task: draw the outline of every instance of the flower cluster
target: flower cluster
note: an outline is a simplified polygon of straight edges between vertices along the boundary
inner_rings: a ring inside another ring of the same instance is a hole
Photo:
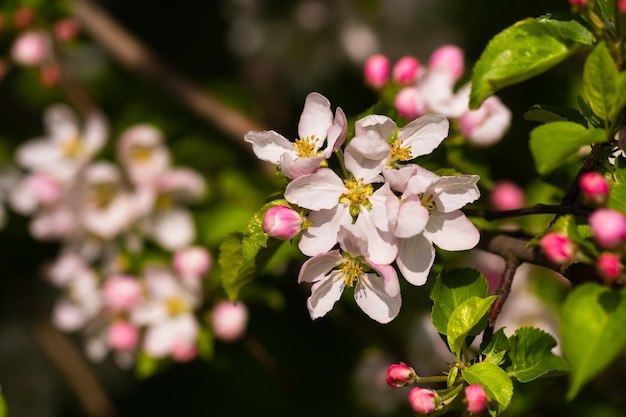
[[[284,192],[284,197],[292,206],[293,214],[284,209],[268,211],[264,224],[271,237],[288,238],[295,236],[293,226],[303,228],[298,245],[303,254],[310,257],[300,269],[299,282],[313,283],[307,307],[313,320],[329,312],[346,287],[354,287],[355,301],[365,313],[378,322],[386,323],[397,317],[401,304],[400,288],[397,271],[413,285],[424,285],[435,258],[434,246],[453,251],[470,249],[478,243],[479,232],[459,209],[480,197],[477,175],[440,176],[414,163],[414,159],[432,153],[448,135],[449,123],[444,116],[432,114],[424,115],[399,128],[393,120],[383,115],[368,115],[355,122],[355,135],[348,140],[346,116],[339,107],[333,115],[329,101],[319,93],[312,93],[307,96],[298,128],[299,138],[292,142],[274,131],[253,131],[244,136],[260,159],[278,165],[280,171],[290,180]],[[337,156],[338,164],[334,168],[331,156]]]
[[[174,166],[162,132],[152,125],[135,125],[122,132],[117,143],[117,160],[113,161],[95,159],[108,140],[108,124],[100,113],[92,113],[82,124],[69,106],[58,104],[46,110],[44,120],[47,132],[44,136],[25,142],[16,150],[16,161],[24,171],[9,190],[8,200],[14,210],[30,218],[29,230],[36,239],[60,242],[60,255],[47,270],[47,278],[62,292],[53,310],[53,324],[65,331],[85,331],[88,355],[96,361],[112,351],[120,365],[131,366],[140,352],[155,359],[170,358],[180,361],[191,359],[197,354],[201,328],[197,313],[204,301],[202,281],[211,270],[212,258],[205,248],[195,245],[196,234],[193,216],[187,205],[201,198],[206,190],[203,177],[192,169]],[[245,327],[247,313],[242,303],[230,309],[216,305],[212,320],[215,336],[227,340],[237,340]],[[152,247],[150,261],[142,255],[147,247]]]
[[[80,28],[77,21],[71,17],[62,17],[53,21],[52,24],[44,23],[39,17],[36,10],[28,6],[16,8],[8,20],[5,15],[0,15],[0,19],[5,23],[2,27],[3,31],[9,31],[13,37],[7,56],[0,58],[0,80],[13,64],[23,67],[36,69],[39,74],[39,78],[43,86],[50,87],[58,83],[60,75],[57,53],[58,48],[73,41],[78,35]]]
[[[451,122],[453,128],[471,143],[478,146],[490,146],[500,141],[509,128],[512,116],[510,110],[495,96],[488,97],[477,110],[470,110],[469,105],[470,84],[466,83],[457,89],[456,85],[463,76],[465,69],[464,52],[455,45],[445,45],[436,49],[429,58],[426,66],[421,65],[416,58],[408,56],[399,59],[392,69],[388,58],[379,54],[371,57],[365,62],[364,71],[366,82],[373,88],[381,92],[381,98],[391,97],[390,102],[394,105],[400,116],[412,120],[425,114],[434,113],[446,116]]]
[[[599,172],[591,171],[581,175],[579,182],[582,205],[593,208],[587,219],[587,227],[589,231],[589,238],[572,232],[568,225],[569,218],[558,223],[539,240],[539,245],[549,260],[556,264],[567,266],[573,263],[580,262],[593,265],[599,276],[608,284],[625,280],[623,259],[626,255],[626,217],[623,212],[610,206],[610,181]]]

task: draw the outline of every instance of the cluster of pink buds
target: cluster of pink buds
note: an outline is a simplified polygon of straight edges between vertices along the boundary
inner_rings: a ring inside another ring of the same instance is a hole
[[[408,399],[413,411],[419,414],[428,414],[440,409],[445,406],[445,403],[450,401],[457,395],[456,393],[450,398],[440,396],[437,390],[418,387],[410,389],[408,395]],[[404,363],[393,364],[388,368],[386,380],[388,385],[395,388],[403,387],[419,382],[419,378],[413,369]],[[478,384],[470,384],[464,389],[466,407],[467,411],[473,414],[479,414],[486,410],[488,401],[488,397],[483,387]]]
[[[457,88],[456,84],[463,75],[465,69],[464,52],[455,45],[444,45],[434,51],[424,67],[415,57],[406,56],[398,60],[392,69],[388,58],[380,54],[369,57],[364,66],[364,74],[366,83],[377,91],[384,92],[380,97],[394,96],[393,104],[400,115],[406,119],[411,120],[428,113],[436,113],[446,116],[461,135],[474,144],[480,146],[490,146],[498,142],[508,130],[511,120],[511,112],[496,96],[489,97],[478,109],[473,110],[469,109],[469,98],[470,88],[469,83]]]
[[[62,291],[53,311],[53,322],[64,331],[84,331],[87,341],[86,351],[91,358],[98,359],[111,351],[120,365],[131,366],[140,351],[156,359],[169,357],[178,361],[185,361],[197,356],[201,327],[198,316],[200,306],[207,303],[203,298],[202,281],[212,269],[212,258],[206,248],[194,244],[196,233],[193,217],[187,205],[201,198],[205,190],[204,178],[192,169],[172,166],[172,158],[161,131],[152,125],[135,125],[122,132],[117,143],[117,161],[99,160],[95,158],[108,139],[108,126],[102,114],[93,113],[82,124],[69,106],[58,104],[48,109],[44,116],[47,135],[24,143],[16,150],[16,160],[24,171],[12,184],[9,191],[9,202],[14,210],[30,218],[30,232],[37,239],[60,242],[61,254],[48,271],[48,279]],[[217,303],[209,326],[218,340],[233,341],[243,334],[247,321],[245,306],[240,303],[229,308]],[[153,261],[146,263],[142,260],[142,249],[148,241],[160,248]]]
[[[60,75],[55,49],[72,41],[78,36],[80,29],[78,23],[75,19],[68,17],[49,23],[43,23],[37,14],[36,10],[26,5],[15,10],[10,21],[11,25],[5,25],[4,30],[12,31],[13,38],[7,58],[0,58],[0,80],[9,67],[10,63],[29,68],[33,68],[39,71],[39,77],[43,86],[52,87],[58,83]]]

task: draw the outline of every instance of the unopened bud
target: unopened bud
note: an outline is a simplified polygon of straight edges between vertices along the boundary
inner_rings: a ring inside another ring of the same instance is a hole
[[[397,94],[394,100],[394,105],[399,115],[408,120],[412,120],[423,114],[425,110],[425,106],[417,87],[403,87]]]
[[[549,232],[541,238],[539,245],[549,260],[556,264],[562,264],[573,260],[576,250],[576,246],[568,237],[555,232]]]
[[[574,6],[583,6],[587,4],[588,0],[569,0],[569,3]]]
[[[435,50],[431,55],[429,59],[428,66],[431,69],[444,67],[449,70],[455,80],[457,80],[463,75],[464,69],[464,53],[459,47],[452,45],[443,45]]]
[[[47,38],[42,32],[34,31],[28,31],[22,33],[13,43],[11,49],[11,58],[17,63],[26,66],[36,66],[42,64],[47,57],[49,52],[49,43]]]
[[[299,213],[287,206],[280,205],[271,207],[266,211],[263,222],[263,230],[270,236],[282,240],[289,240],[295,237],[302,230],[303,220],[302,216]]]
[[[135,277],[124,275],[117,275],[108,278],[103,286],[103,299],[105,306],[115,311],[128,311],[135,307],[140,300],[142,295],[142,291],[141,286]]]
[[[626,13],[626,0],[619,0],[618,5],[618,9],[620,13]]]
[[[590,224],[592,234],[597,243],[606,248],[612,248],[623,244],[626,240],[626,218],[621,212],[611,209],[596,209],[589,217],[589,226]]]
[[[110,326],[108,330],[107,340],[110,347],[115,350],[122,350],[122,351],[134,349],[137,345],[139,340],[139,332],[136,326],[126,321],[117,321]]]
[[[478,384],[471,384],[465,388],[465,393],[467,404],[467,409],[470,413],[479,414],[485,410],[487,406],[487,396],[482,386]]]
[[[405,56],[396,62],[393,68],[392,75],[395,82],[402,85],[408,85],[414,83],[417,79],[420,67],[419,61],[415,58],[411,56]]]
[[[175,341],[172,346],[171,354],[172,358],[178,362],[186,362],[192,359],[197,356],[198,352],[197,346],[194,344],[184,343],[177,341]]]
[[[22,29],[29,25],[33,22],[35,15],[34,10],[30,7],[25,6],[19,8],[14,12],[13,19],[13,23],[17,29]]]
[[[174,255],[173,260],[173,264],[174,268],[179,275],[190,278],[199,278],[205,275],[211,267],[212,260],[208,251],[202,247],[197,246],[195,247],[190,247],[178,250]]]
[[[587,202],[598,206],[602,205],[607,201],[609,194],[609,183],[600,173],[593,171],[587,172],[580,177],[579,184],[584,197]]]
[[[414,369],[403,363],[399,364],[393,364],[388,368],[386,380],[387,384],[392,387],[397,388],[412,384],[416,381],[417,376]]]
[[[491,205],[494,209],[503,211],[508,210],[515,210],[523,207],[525,199],[524,193],[518,185],[510,181],[504,180],[497,182],[491,192],[489,197]]]
[[[244,304],[240,302],[235,303],[228,301],[222,301],[213,308],[211,315],[211,323],[216,338],[227,342],[231,342],[240,338],[244,333],[247,325],[248,317],[248,311]]]
[[[380,54],[376,54],[367,59],[364,65],[364,75],[366,83],[376,89],[382,88],[389,79],[390,67],[389,61],[387,57]]]
[[[412,388],[408,395],[409,402],[413,410],[418,413],[423,414],[427,414],[433,412],[436,408],[436,393],[430,389],[418,388]]]
[[[596,269],[600,275],[604,278],[609,281],[613,281],[617,279],[620,275],[623,269],[623,266],[621,262],[621,257],[619,254],[610,252],[602,252],[598,257],[596,261]]]
[[[53,28],[53,33],[56,39],[61,42],[67,42],[73,40],[77,35],[79,31],[79,27],[78,23],[75,19],[71,18],[68,18],[57,21],[54,25]]]

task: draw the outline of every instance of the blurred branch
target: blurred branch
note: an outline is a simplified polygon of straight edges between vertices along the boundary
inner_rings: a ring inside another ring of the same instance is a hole
[[[220,102],[217,98],[170,68],[129,32],[121,26],[101,8],[89,0],[72,0],[74,14],[84,30],[103,46],[115,59],[128,69],[149,80],[172,96],[201,118],[223,131],[239,145],[243,145],[243,137],[249,130],[267,130],[262,125]]]
[[[57,330],[45,319],[37,319],[31,327],[32,333],[41,348],[62,374],[82,405],[87,414],[92,417],[112,417],[117,414],[114,406],[89,368],[86,362],[67,338]]]

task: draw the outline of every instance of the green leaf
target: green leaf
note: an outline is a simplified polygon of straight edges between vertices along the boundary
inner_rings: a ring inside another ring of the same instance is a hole
[[[562,373],[568,371],[569,367],[565,359],[550,352],[557,344],[556,340],[548,333],[540,329],[532,327],[525,327],[517,330],[509,339],[511,346],[508,357],[511,363],[506,369],[509,376],[514,376],[519,382],[526,383],[549,373]]]
[[[494,417],[504,411],[509,404],[513,394],[513,384],[511,379],[502,368],[492,363],[486,362],[479,362],[464,370],[462,375],[469,384],[480,384],[485,391],[489,400],[494,401],[496,404],[489,403],[489,413]]]
[[[0,393],[0,417],[6,417],[7,413],[7,408],[5,400],[1,392]]]
[[[442,334],[447,334],[447,328],[449,319],[453,311],[464,301],[471,297],[486,297],[488,289],[488,284],[485,278],[479,271],[468,268],[453,269],[455,270],[444,271],[438,276],[431,291],[430,298],[434,302],[432,310],[432,322],[437,331]]]
[[[476,110],[485,99],[503,87],[515,84],[533,77],[548,70],[586,45],[591,45],[593,41],[593,36],[591,32],[576,20],[560,20],[549,17],[544,17],[537,19],[529,18],[518,22],[496,35],[488,44],[474,67],[471,84],[470,107]]]
[[[545,123],[560,121],[571,121],[582,125],[586,127],[587,123],[586,119],[576,109],[569,107],[559,107],[547,105],[533,105],[524,115],[525,120],[534,121]]]
[[[595,47],[586,60],[583,72],[583,93],[593,112],[599,117],[604,120],[612,123],[624,105],[624,92],[617,66],[603,41]]]
[[[602,129],[596,129],[590,130],[579,124],[571,122],[552,122],[537,127],[531,131],[530,140],[530,149],[534,159],[537,171],[543,175],[547,174],[559,165],[565,158],[578,152],[581,146],[596,143],[604,142],[606,139],[606,132]]]
[[[450,316],[448,323],[446,332],[449,346],[452,352],[458,356],[461,352],[467,336],[471,334],[479,334],[484,329],[477,326],[486,315],[497,296],[491,296],[486,298],[472,297],[468,298],[456,307]]]
[[[503,361],[505,355],[510,348],[510,343],[502,327],[495,332],[489,340],[486,346],[481,345],[481,352],[484,356],[484,361],[493,363],[499,366]]]
[[[244,262],[244,258],[242,244],[244,237],[243,233],[235,233],[228,236],[222,243],[219,248],[218,261],[221,271],[221,278],[222,284],[228,296],[232,301],[236,301],[242,288],[263,272],[268,262],[283,242],[276,239],[272,239],[268,240],[267,246],[259,249],[257,253]]]
[[[575,397],[583,386],[607,367],[623,352],[626,342],[626,295],[624,290],[618,291],[593,283],[585,283],[573,289],[565,301],[562,312],[561,335],[563,352],[571,367],[570,382],[567,398],[571,400]]]
[[[602,18],[606,21],[611,22],[615,22],[615,11],[616,9],[615,4],[615,0],[596,0],[596,4],[597,4],[601,12]]]

